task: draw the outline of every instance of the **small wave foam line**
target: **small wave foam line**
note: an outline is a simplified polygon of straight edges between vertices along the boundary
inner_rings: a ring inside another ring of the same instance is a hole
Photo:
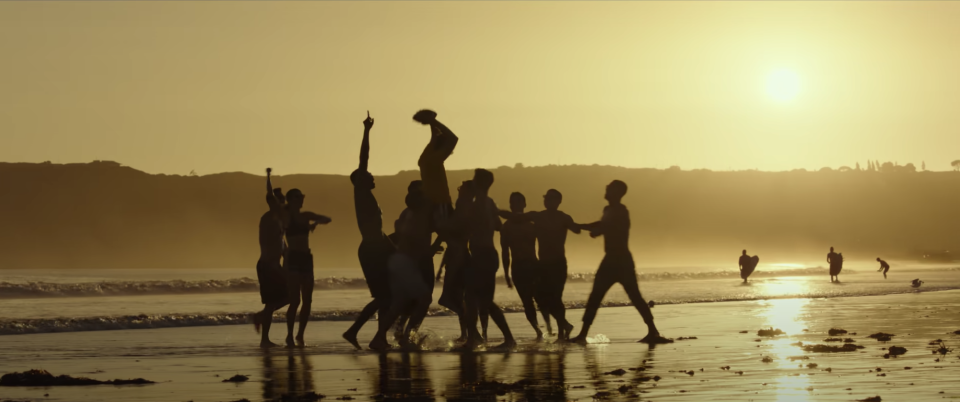
[[[143,329],[250,324],[249,316],[252,312],[239,313],[189,314],[170,314],[106,316],[74,318],[0,320],[0,335],[8,335],[88,331]],[[822,298],[867,296],[908,293],[916,293],[915,289],[893,290],[852,294],[848,293],[810,294],[788,294],[777,296],[759,295],[745,296],[741,295],[715,298],[691,298],[671,300],[655,300],[657,305],[742,301],[799,298]],[[358,314],[359,310],[334,310],[332,311],[314,311],[311,315],[311,321],[353,321]],[[500,306],[506,312],[523,312],[523,306],[519,303],[507,303]],[[633,305],[628,301],[613,300],[603,302],[602,307],[622,307]],[[444,308],[434,307],[429,312],[429,316],[451,316],[452,312]],[[564,302],[567,309],[581,309],[585,307],[585,301]],[[273,316],[274,322],[285,322],[285,315],[283,309]],[[930,287],[924,291],[955,290],[959,287]]]

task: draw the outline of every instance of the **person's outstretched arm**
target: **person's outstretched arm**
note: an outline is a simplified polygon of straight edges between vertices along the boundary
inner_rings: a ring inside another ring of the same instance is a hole
[[[332,219],[326,216],[307,211],[301,211],[300,214],[309,221],[311,221],[314,227],[318,224],[324,225],[332,222]]]
[[[581,232],[582,225],[575,223],[573,219],[568,215],[565,214],[566,223],[567,229],[576,234],[580,234]]]
[[[364,132],[360,152],[360,158],[358,170],[363,171],[368,171],[368,163],[370,152],[370,143],[369,138],[370,132],[374,124],[374,120],[367,111],[368,117],[363,121],[364,127]]]

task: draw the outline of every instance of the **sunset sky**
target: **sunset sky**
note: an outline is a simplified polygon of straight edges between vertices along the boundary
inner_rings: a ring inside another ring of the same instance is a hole
[[[375,118],[371,171],[381,175],[414,168],[429,131],[410,119],[415,110],[431,107],[462,139],[446,167],[453,169],[507,165],[603,164],[633,167],[785,170],[864,165],[867,159],[927,165],[930,170],[947,170],[960,153],[960,2],[752,2],[736,3],[622,2],[600,3],[552,2],[200,2],[0,2],[0,161],[61,163],[112,160],[152,173],[182,174],[239,171],[258,173],[270,165],[279,173],[348,173],[354,169],[366,110]]]

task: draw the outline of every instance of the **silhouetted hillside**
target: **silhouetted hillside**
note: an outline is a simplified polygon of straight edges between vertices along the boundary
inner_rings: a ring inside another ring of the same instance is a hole
[[[865,171],[725,172],[636,169],[596,166],[552,166],[524,168],[498,168],[491,196],[505,209],[510,191],[523,191],[532,209],[542,209],[542,194],[551,187],[564,193],[563,209],[580,222],[594,221],[601,215],[603,187],[614,178],[624,180],[630,187],[625,201],[631,211],[633,248],[638,264],[684,264],[724,258],[734,264],[741,248],[765,256],[764,261],[823,260],[829,246],[835,246],[849,259],[871,259],[877,256],[918,259],[923,251],[960,250],[960,174],[952,172],[881,172]],[[151,175],[111,162],[97,162],[88,164],[0,164],[0,268],[72,268],[95,267],[146,268],[254,267],[258,256],[257,223],[265,209],[263,177],[240,173],[225,173],[199,177]],[[291,175],[276,178],[276,185],[286,189],[298,187],[307,195],[305,209],[332,216],[335,222],[314,232],[313,245],[317,267],[354,267],[360,238],[355,221],[351,186],[347,177],[332,175]],[[413,171],[377,178],[377,193],[388,228],[399,213],[407,183],[420,175]],[[573,266],[594,267],[599,262],[602,240],[571,234],[569,252]],[[471,171],[449,171],[451,187],[472,175]]]

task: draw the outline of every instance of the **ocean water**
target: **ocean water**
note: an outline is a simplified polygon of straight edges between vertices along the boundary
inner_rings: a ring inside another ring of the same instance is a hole
[[[156,270],[30,270],[0,269],[0,335],[61,332],[160,328],[246,324],[248,314],[261,308],[254,269]],[[839,283],[830,283],[826,268],[787,264],[776,266],[760,266],[748,284],[742,284],[737,270],[696,267],[638,267],[638,279],[645,298],[661,304],[703,303],[792,298],[823,298],[878,295],[960,289],[960,267],[895,264],[885,280],[872,264],[850,264],[845,267]],[[358,269],[318,269],[313,311],[313,320],[350,320],[371,298]],[[592,288],[592,273],[580,272],[570,274],[564,295],[568,308],[582,308]],[[507,288],[501,279],[495,300],[507,311],[520,311],[520,302],[515,290]],[[605,306],[622,306],[630,303],[621,288],[615,287],[606,295]],[[434,305],[431,315],[448,315],[449,311]],[[919,288],[910,287],[910,280],[920,277],[925,283]],[[436,284],[434,300],[439,298],[443,285]]]

